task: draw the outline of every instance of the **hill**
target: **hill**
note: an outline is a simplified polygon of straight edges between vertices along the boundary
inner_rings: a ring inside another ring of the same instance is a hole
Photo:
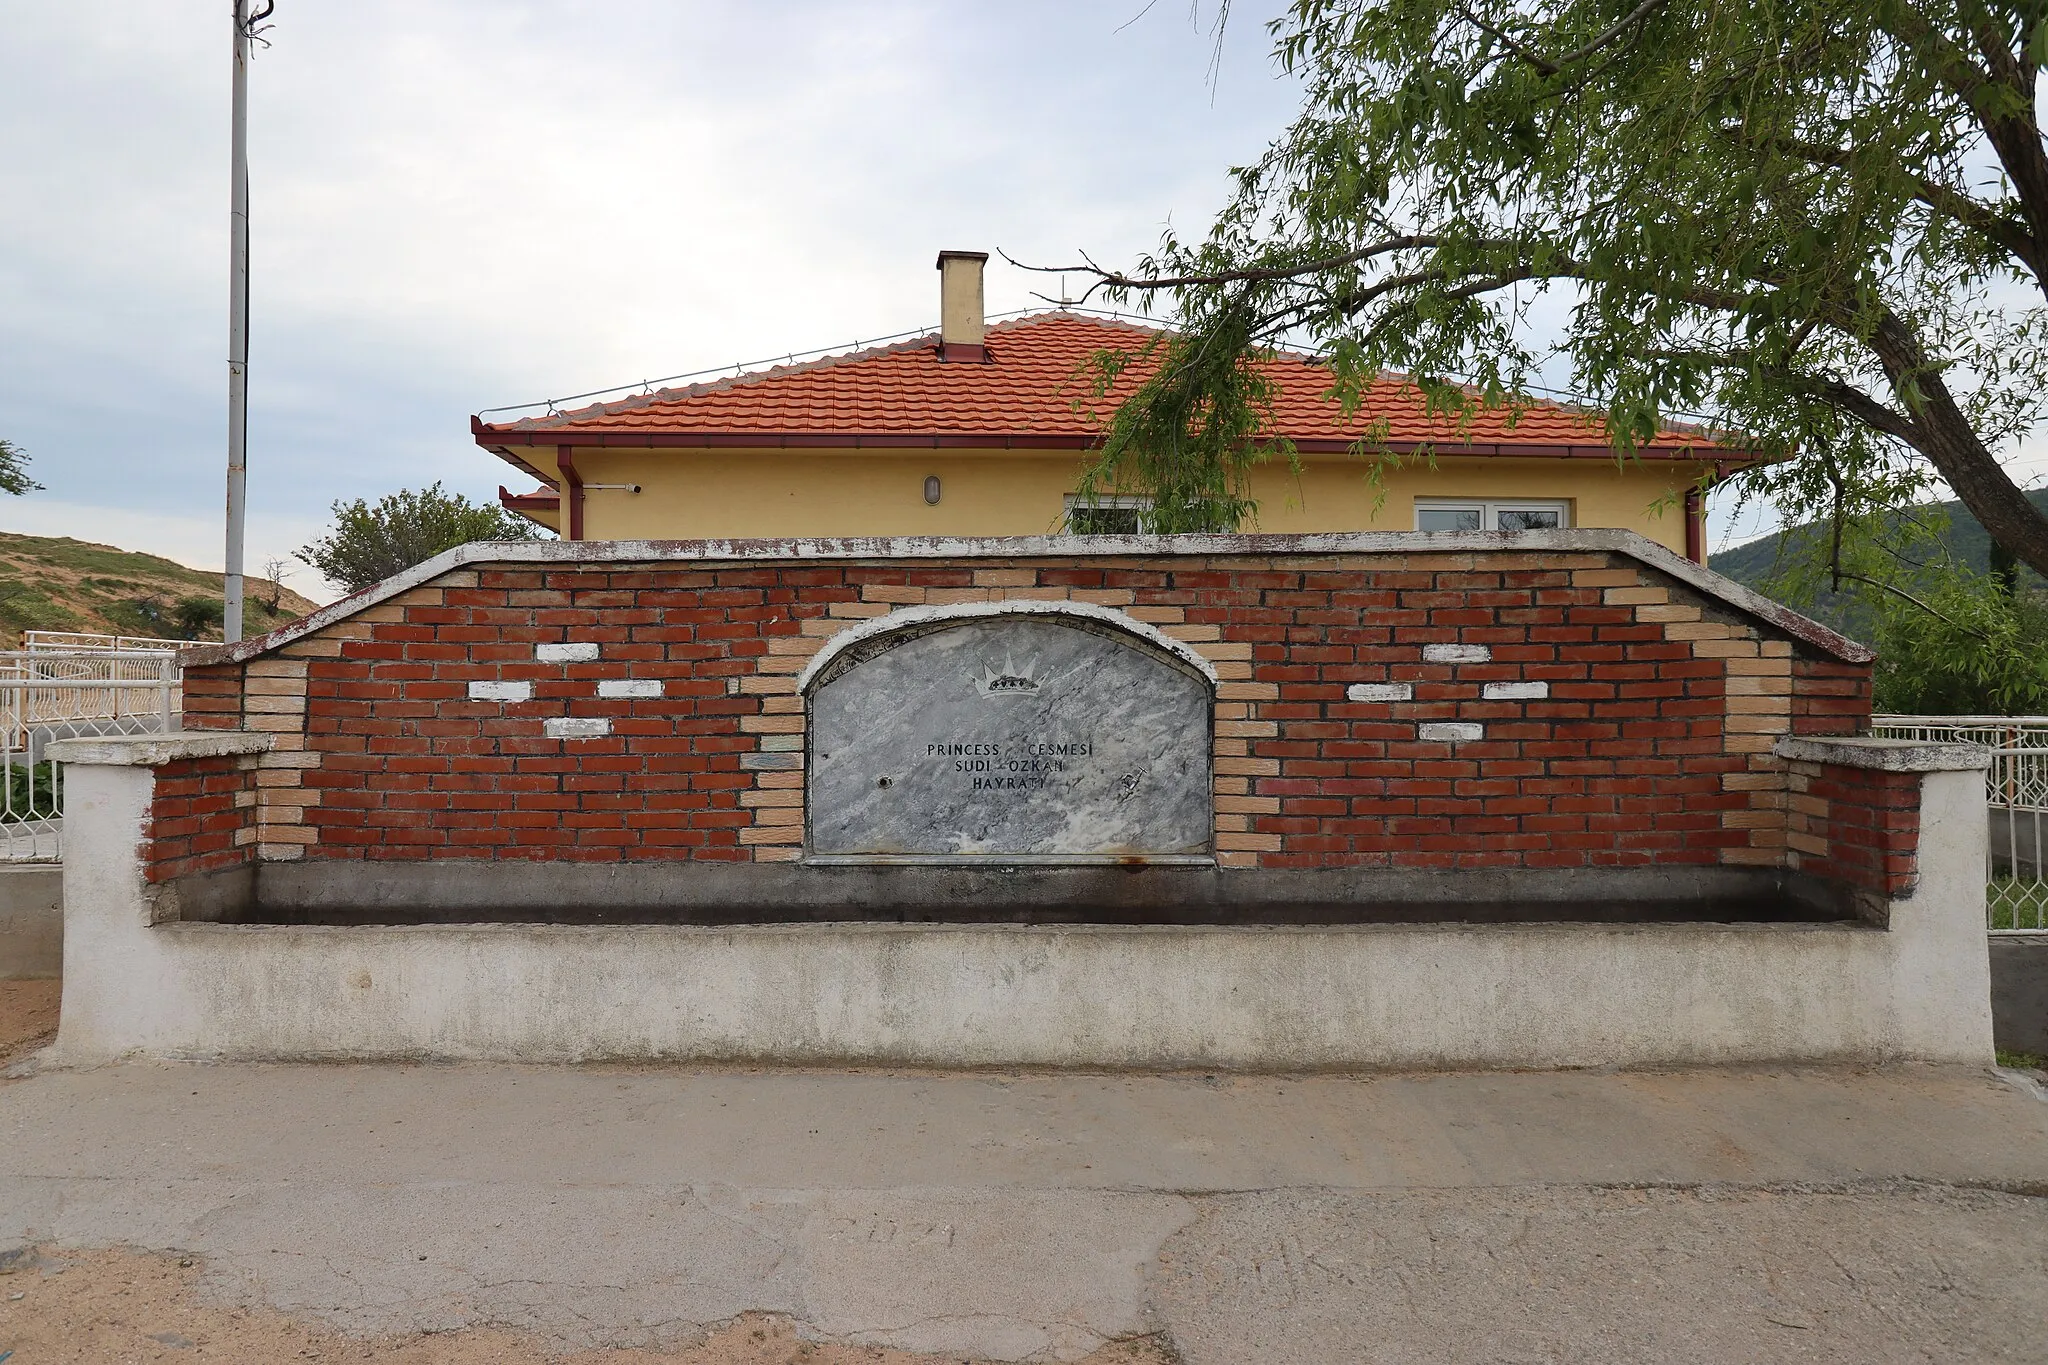
[[[1778,532],[1710,556],[1709,568],[1768,595],[1777,596],[1775,578],[1795,562],[1820,554],[1827,528],[1817,522]],[[1980,574],[1988,573],[1991,542],[1987,532],[1958,501],[1929,504],[1924,511],[1947,522],[1939,538],[1955,561]],[[1855,635],[1862,622],[1851,619],[1854,613],[1832,594],[1822,593],[1813,602],[1791,604],[1814,618]],[[2037,593],[2048,587],[2040,575],[2027,568],[2021,569],[2021,585]],[[2027,494],[2034,505],[2048,515],[2048,487]]]
[[[223,575],[195,569],[165,558],[83,541],[0,532],[0,648],[16,648],[25,630],[78,631],[200,640],[220,640]],[[258,634],[313,610],[318,604],[269,580],[246,578],[246,633]]]

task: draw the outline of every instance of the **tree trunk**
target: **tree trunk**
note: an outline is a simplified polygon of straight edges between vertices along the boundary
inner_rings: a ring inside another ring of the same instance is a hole
[[[2048,521],[1992,456],[1950,394],[1938,370],[1927,363],[1916,337],[1902,321],[1887,314],[1871,343],[1894,389],[1914,420],[1915,434],[1912,443],[1928,459],[1994,541],[2040,573],[2048,577]],[[1908,405],[1904,395],[1917,387],[1920,401]]]

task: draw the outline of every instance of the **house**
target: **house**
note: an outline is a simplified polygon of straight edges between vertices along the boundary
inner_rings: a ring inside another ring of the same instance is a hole
[[[1145,503],[1133,497],[1077,506],[1076,484],[1114,404],[1136,379],[1098,399],[1084,369],[1097,352],[1140,348],[1156,329],[1064,308],[987,324],[982,303],[983,253],[942,252],[940,329],[895,343],[500,424],[471,419],[475,442],[542,483],[534,493],[500,492],[504,506],[571,539],[946,535],[987,536],[1143,531]],[[1328,374],[1308,357],[1284,354],[1266,362],[1277,392],[1272,427],[1299,449],[1300,473],[1277,460],[1255,470],[1256,525],[1240,528],[1268,532],[1589,528],[1628,528],[1700,562],[1706,557],[1698,483],[1757,457],[1671,430],[1619,463],[1596,419],[1559,404],[1539,404],[1517,415],[1483,411],[1463,430],[1427,412],[1415,387],[1391,376],[1376,383],[1359,412],[1347,417],[1328,393]],[[1387,450],[1412,457],[1374,483],[1356,444],[1382,418]]]

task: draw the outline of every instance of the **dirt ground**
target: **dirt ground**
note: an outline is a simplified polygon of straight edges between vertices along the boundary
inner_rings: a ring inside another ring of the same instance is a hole
[[[45,1046],[53,1040],[57,1027],[61,981],[53,980],[0,981],[0,1067]]]
[[[210,1305],[197,1288],[200,1267],[189,1259],[119,1250],[82,1251],[26,1248],[0,1254],[0,1359],[12,1365],[123,1365],[154,1361],[273,1365],[297,1361],[373,1360],[382,1365],[969,1365],[955,1356],[915,1355],[893,1350],[805,1342],[782,1319],[748,1314],[695,1345],[664,1352],[625,1350],[554,1354],[530,1338],[488,1330],[379,1339],[351,1338],[274,1313]],[[1116,1343],[1088,1357],[1082,1365],[1170,1365],[1171,1357],[1151,1342]]]

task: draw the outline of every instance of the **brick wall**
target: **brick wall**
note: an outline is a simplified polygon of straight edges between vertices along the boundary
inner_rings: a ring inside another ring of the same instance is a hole
[[[254,838],[261,857],[795,860],[802,855],[804,716],[795,678],[831,635],[900,607],[1024,598],[1076,600],[1116,608],[1189,644],[1216,667],[1215,848],[1225,866],[1556,867],[1786,862],[1791,785],[1771,746],[1781,734],[1853,734],[1869,714],[1868,665],[1847,662],[1623,554],[1501,551],[1457,554],[1264,555],[502,565],[456,569],[250,660],[187,669],[187,726],[269,731],[277,748],[255,761]]]
[[[1922,774],[1796,760],[1787,766],[1789,865],[1801,871],[1863,890],[1888,900],[1910,895],[1914,882],[1919,833]]]
[[[144,866],[147,880],[160,883],[185,876],[215,871],[247,862],[253,852],[256,806],[256,758],[250,755],[178,760],[157,767],[148,822],[148,855]]]

